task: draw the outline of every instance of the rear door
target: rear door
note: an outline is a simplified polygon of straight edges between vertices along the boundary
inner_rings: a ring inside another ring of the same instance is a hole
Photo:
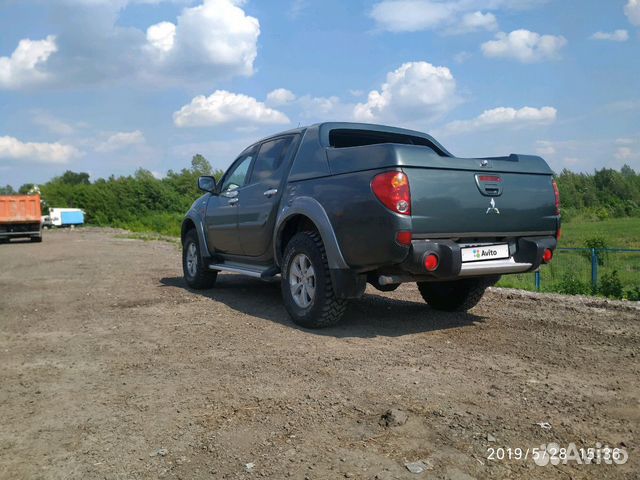
[[[245,255],[257,257],[267,253],[271,245],[274,225],[278,206],[282,193],[282,182],[292,153],[295,136],[287,136],[266,141],[260,147],[246,187],[239,192],[238,213],[238,229],[240,241]]]
[[[242,249],[238,235],[238,206],[239,196],[248,179],[251,165],[255,155],[253,150],[240,156],[232,165],[222,179],[218,195],[211,195],[208,201],[205,221],[206,225],[209,251],[230,254],[242,254]]]

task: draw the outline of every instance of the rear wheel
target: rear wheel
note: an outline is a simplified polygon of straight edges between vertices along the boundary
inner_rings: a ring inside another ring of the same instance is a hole
[[[331,280],[326,253],[319,234],[312,232],[302,232],[295,235],[286,246],[284,254],[281,287],[285,307],[295,323],[307,328],[321,328],[330,326],[339,322],[343,315],[347,304],[347,300],[337,298]]]
[[[499,277],[482,277],[480,278],[472,278],[446,282],[417,282],[418,288],[424,300],[433,308],[437,310],[448,311],[466,311],[474,307],[481,299],[485,292],[486,288],[494,284],[498,281]]]
[[[188,286],[194,289],[206,289],[214,286],[217,276],[217,271],[209,271],[202,260],[196,229],[192,229],[187,232],[183,244],[183,272],[184,278]]]

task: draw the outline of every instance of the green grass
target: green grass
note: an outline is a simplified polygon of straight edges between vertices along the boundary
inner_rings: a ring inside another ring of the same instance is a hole
[[[634,217],[627,218],[616,218],[599,221],[575,219],[563,224],[562,231],[562,236],[559,246],[566,248],[580,248],[585,246],[587,240],[591,238],[600,237],[604,239],[609,248],[619,248],[640,249],[640,218]]]
[[[591,239],[600,238],[608,248],[640,249],[640,218],[619,218],[597,221],[575,218],[563,225],[563,232],[559,247],[564,248],[584,248]],[[591,252],[557,251],[553,262],[549,265],[541,267],[541,290],[551,292],[567,292],[593,294],[591,279]],[[640,252],[626,253],[607,252],[602,254],[598,268],[598,278],[600,282],[605,274],[611,275],[614,269],[628,298],[635,298],[638,293],[634,293],[640,286]],[[504,275],[498,285],[503,287],[535,290],[535,277],[533,273],[518,275]]]

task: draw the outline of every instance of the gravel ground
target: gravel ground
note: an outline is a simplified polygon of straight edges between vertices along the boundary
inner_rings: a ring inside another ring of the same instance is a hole
[[[78,229],[45,232],[43,244],[13,243],[0,246],[0,477],[6,479],[39,478],[82,479],[191,478],[397,479],[544,478],[639,478],[640,386],[640,309],[637,304],[492,289],[478,306],[465,315],[431,311],[412,284],[388,294],[369,289],[363,299],[352,302],[342,325],[321,331],[304,330],[291,323],[282,305],[278,285],[222,273],[215,288],[204,293],[187,290],[181,278],[180,253],[175,243],[134,240],[114,230]],[[624,465],[536,465],[529,450],[527,459],[516,459],[516,448],[532,449],[553,442],[561,446],[597,447],[596,443],[625,447],[629,459]],[[487,459],[491,449],[511,448],[505,459]]]

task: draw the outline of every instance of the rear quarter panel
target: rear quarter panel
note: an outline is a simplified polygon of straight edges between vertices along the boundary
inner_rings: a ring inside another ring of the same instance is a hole
[[[396,214],[385,208],[374,196],[370,187],[371,178],[381,171],[368,170],[314,179],[295,183],[296,195],[305,195],[316,198],[325,210],[333,227],[340,249],[345,260],[351,268],[361,271],[376,267],[382,264],[399,263],[406,257],[409,248],[397,244],[395,240],[396,231],[411,229],[411,217]]]

